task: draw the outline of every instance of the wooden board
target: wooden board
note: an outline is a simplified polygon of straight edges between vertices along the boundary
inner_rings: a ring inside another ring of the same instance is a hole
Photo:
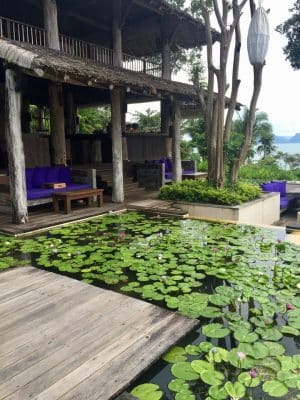
[[[154,362],[171,346],[197,325],[198,321],[185,318],[175,313],[136,299],[110,291],[97,288],[63,276],[29,267],[21,267],[0,273],[0,330],[1,334],[0,349],[0,399],[13,400],[57,400],[112,399],[121,393],[145,370]]]

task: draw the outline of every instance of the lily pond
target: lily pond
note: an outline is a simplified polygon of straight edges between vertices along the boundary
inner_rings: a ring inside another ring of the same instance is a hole
[[[275,231],[240,225],[209,223],[199,221],[174,219],[157,216],[150,217],[136,212],[130,212],[117,215],[110,215],[89,221],[54,229],[36,237],[19,239],[0,235],[0,269],[27,264],[68,275],[86,282],[134,296],[178,312],[186,316],[199,319],[199,328],[167,353],[160,362],[149,371],[131,388],[131,393],[141,400],[172,400],[273,399],[300,399],[300,256],[299,247],[277,240]]]

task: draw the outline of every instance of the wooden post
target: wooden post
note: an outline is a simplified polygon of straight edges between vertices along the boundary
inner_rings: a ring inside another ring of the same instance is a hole
[[[6,82],[6,102],[5,106],[6,124],[6,137],[9,166],[10,189],[12,205],[12,222],[18,224],[25,224],[28,220],[27,195],[26,189],[25,170],[25,160],[23,143],[22,139],[21,122],[21,93],[17,91],[17,77],[16,72],[10,69],[7,69],[5,74]]]
[[[67,135],[71,135],[75,134],[76,130],[76,118],[74,100],[73,94],[70,90],[66,93],[65,100],[65,109],[66,133]]]
[[[5,140],[5,84],[0,84],[0,141]]]
[[[114,52],[114,57],[113,62],[115,67],[121,67],[122,65],[122,27],[121,29],[122,21],[122,0],[112,0],[112,13],[113,17],[112,26],[113,48]]]
[[[112,145],[113,167],[113,187],[112,200],[113,202],[122,203],[124,200],[124,193],[123,170],[122,140],[121,117],[121,90],[118,88],[113,88],[111,92],[112,119]]]
[[[44,121],[45,117],[45,108],[43,106],[39,106],[37,111],[38,115],[38,125],[37,130],[40,132],[44,131],[45,127]]]
[[[51,83],[49,87],[50,122],[51,132],[52,163],[56,165],[66,165],[66,152],[65,129],[62,85],[57,83]],[[56,0],[43,0],[44,26],[46,33],[47,43],[49,47],[56,50],[60,50],[58,22],[57,7]]]
[[[180,144],[181,140],[180,129],[181,116],[180,103],[177,101],[175,101],[172,108],[173,135],[173,149],[172,153],[173,169],[173,182],[180,182],[182,179],[181,155],[180,150]]]
[[[162,78],[164,79],[171,80],[171,52],[170,45],[168,40],[165,40],[162,51]],[[170,127],[171,117],[170,119],[171,109],[169,100],[162,100],[161,103],[161,132],[169,134],[170,132]]]
[[[21,105],[22,103],[21,120],[22,132],[25,133],[30,133],[31,129],[31,119],[30,108],[30,104],[29,100],[23,97],[22,100]]]
[[[62,85],[54,83],[50,83],[49,88],[49,94],[50,116],[51,138],[51,147],[52,163],[55,165],[66,165],[66,147],[65,132],[64,113],[63,102]]]
[[[51,48],[56,50],[60,50],[60,48],[58,22],[57,7],[56,0],[43,0],[44,25],[44,27],[46,31],[46,37],[47,45]]]

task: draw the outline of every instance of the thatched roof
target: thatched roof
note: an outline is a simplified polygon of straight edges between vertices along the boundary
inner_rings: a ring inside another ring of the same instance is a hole
[[[197,101],[198,97],[195,87],[192,85],[166,80],[141,73],[134,72],[119,68],[104,65],[88,60],[84,60],[67,55],[59,51],[52,50],[47,48],[31,46],[31,45],[14,42],[8,40],[0,39],[0,59],[7,63],[15,66],[21,68],[24,73],[54,81],[78,85],[96,87],[104,87],[108,88],[111,85],[123,87],[129,87],[132,92],[140,93],[144,95],[151,95],[155,97],[168,97],[173,96],[181,100],[188,101]]]

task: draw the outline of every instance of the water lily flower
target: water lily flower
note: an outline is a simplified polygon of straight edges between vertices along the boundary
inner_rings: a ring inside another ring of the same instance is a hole
[[[51,248],[55,247],[54,246],[54,244],[52,243],[48,246]]]
[[[216,253],[220,250],[216,247],[211,250],[215,253]]]
[[[290,311],[294,310],[294,306],[292,304],[288,303],[286,305],[286,311]]]
[[[257,377],[258,376],[258,372],[254,369],[251,369],[249,372],[250,377],[253,379]]]
[[[158,260],[161,260],[163,258],[162,254],[159,254],[158,256]]]
[[[161,280],[165,281],[167,278],[167,276],[163,275],[162,277],[161,275]]]
[[[58,253],[58,250],[57,249],[53,249],[52,252],[54,254]]]
[[[68,257],[71,257],[73,255],[70,253],[68,253]]]
[[[244,360],[246,357],[246,353],[239,351],[241,352],[237,352],[237,355],[240,361],[241,359],[241,361]]]
[[[6,240],[5,245],[10,245],[10,243],[11,242],[7,241]]]

